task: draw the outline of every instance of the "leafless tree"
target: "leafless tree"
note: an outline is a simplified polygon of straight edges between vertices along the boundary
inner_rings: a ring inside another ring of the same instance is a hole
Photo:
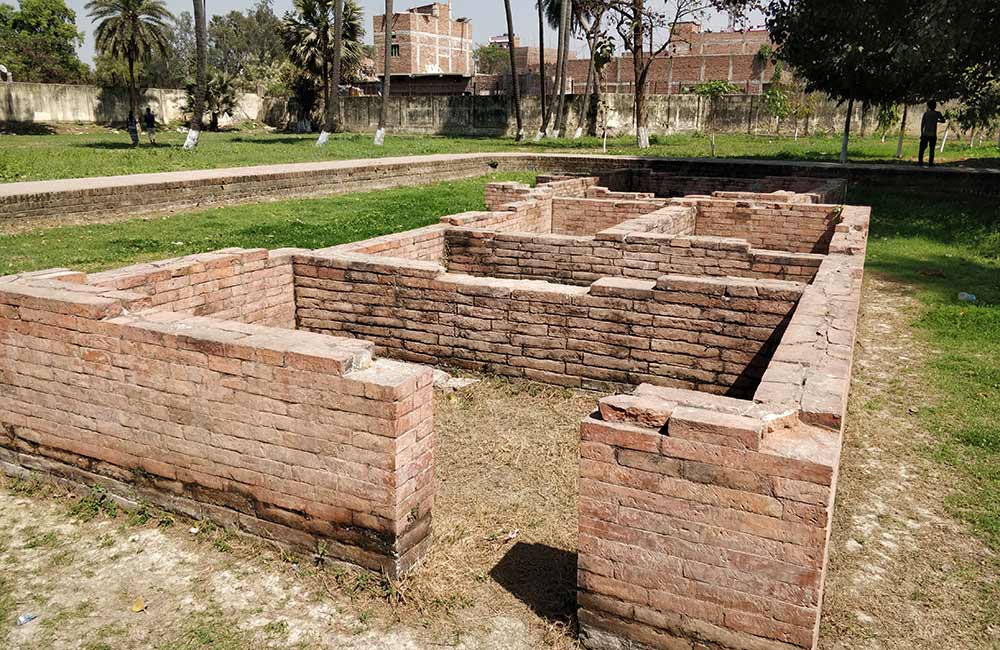
[[[748,9],[759,4],[753,0],[668,0],[663,3],[656,2],[656,7],[664,6],[663,10],[654,8],[653,3],[646,0],[609,0],[607,4],[613,24],[626,49],[633,56],[634,76],[634,107],[637,142],[640,148],[649,148],[648,117],[646,103],[650,71],[655,60],[665,54],[670,56],[679,43],[675,39],[674,25],[689,21],[702,20],[711,9],[727,11],[734,15],[744,15]]]

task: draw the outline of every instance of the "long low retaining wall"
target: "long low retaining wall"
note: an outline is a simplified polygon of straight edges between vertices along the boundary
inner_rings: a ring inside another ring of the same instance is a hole
[[[338,194],[344,192],[395,187],[445,180],[479,177],[496,170],[555,172],[601,177],[601,182],[613,188],[638,192],[659,192],[663,197],[730,191],[770,192],[781,189],[802,192],[801,177],[828,179],[876,186],[886,189],[924,189],[931,187],[941,191],[1000,197],[1000,171],[898,166],[743,160],[668,159],[550,154],[495,153],[311,163],[81,179],[0,184],[0,232],[35,227],[53,219],[84,222],[136,216],[164,214],[231,203]],[[844,203],[843,184],[818,192],[818,202]],[[564,196],[585,196],[582,191]]]

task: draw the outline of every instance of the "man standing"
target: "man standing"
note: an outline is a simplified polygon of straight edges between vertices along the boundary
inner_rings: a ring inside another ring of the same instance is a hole
[[[149,106],[148,105],[144,117],[144,121],[145,129],[151,144],[155,146],[156,144],[155,134],[156,120],[154,115]]]
[[[934,161],[937,137],[937,124],[946,122],[943,116],[936,108],[936,102],[932,100],[927,102],[927,106],[928,110],[924,112],[921,122],[921,134],[919,150],[919,164],[923,165],[925,151],[929,145],[929,165],[934,167]]]

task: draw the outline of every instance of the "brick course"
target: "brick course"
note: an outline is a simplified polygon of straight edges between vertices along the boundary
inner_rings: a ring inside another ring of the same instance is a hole
[[[153,306],[160,293],[142,290],[170,280],[133,273],[101,275],[99,285],[87,283],[81,274],[29,274],[0,280],[0,432],[0,465],[9,473],[35,468],[81,483],[117,486],[164,505],[235,526],[307,553],[325,545],[329,555],[399,576],[417,560],[428,545],[433,494],[433,425],[430,369],[372,358],[372,343],[170,311],[178,303]],[[194,267],[210,274],[226,259],[263,261],[255,251],[204,256]],[[147,282],[120,289],[145,277]]]

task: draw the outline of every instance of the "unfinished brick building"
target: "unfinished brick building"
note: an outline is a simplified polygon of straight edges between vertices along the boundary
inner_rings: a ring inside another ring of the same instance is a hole
[[[451,215],[429,227],[320,250],[227,250],[89,275],[61,269],[0,278],[0,467],[9,474],[42,471],[73,484],[102,484],[113,492],[227,524],[305,552],[323,545],[329,555],[400,576],[430,545],[434,496],[434,429],[430,365],[445,365],[600,391],[599,408],[580,427],[579,611],[582,637],[590,647],[715,648],[785,650],[815,646],[867,234],[868,208],[840,205],[843,183],[797,178],[715,181],[710,194],[677,197],[684,179],[624,168],[595,177],[539,177],[538,187],[498,182],[487,189],[487,211]]]

